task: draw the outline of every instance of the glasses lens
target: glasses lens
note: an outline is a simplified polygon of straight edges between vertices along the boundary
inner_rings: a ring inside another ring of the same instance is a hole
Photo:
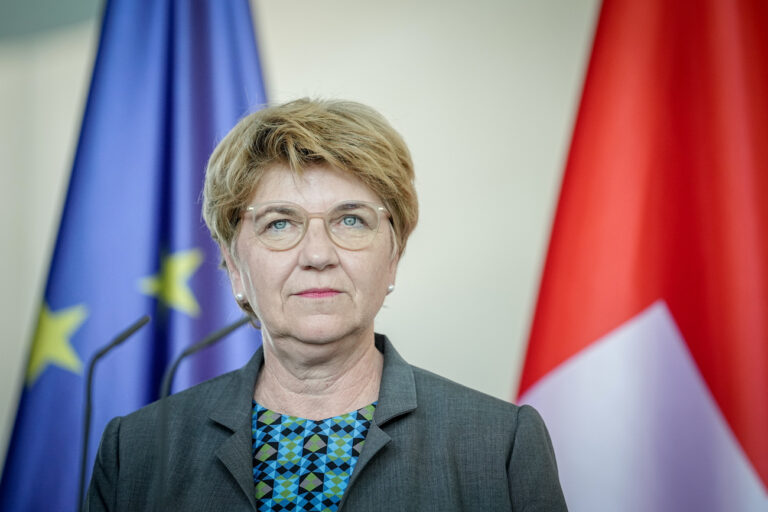
[[[366,204],[353,202],[345,202],[336,206],[328,213],[326,218],[330,232],[336,240],[337,245],[349,249],[361,249],[368,245],[375,235],[378,228],[379,218],[378,212],[372,207]]]
[[[276,249],[285,249],[290,247],[302,237],[307,219],[305,212],[295,205],[288,203],[271,203],[259,206],[253,213],[253,223],[256,236],[267,246]]]

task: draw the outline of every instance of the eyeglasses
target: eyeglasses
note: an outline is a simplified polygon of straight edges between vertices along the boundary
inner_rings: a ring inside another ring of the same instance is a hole
[[[252,223],[254,232],[258,240],[269,249],[280,251],[291,249],[300,243],[307,231],[311,218],[323,218],[326,231],[332,241],[339,247],[350,250],[359,250],[368,246],[374,239],[380,223],[380,214],[390,215],[384,206],[362,201],[344,201],[333,205],[325,212],[310,213],[297,204],[285,201],[273,201],[248,206],[243,213]]]

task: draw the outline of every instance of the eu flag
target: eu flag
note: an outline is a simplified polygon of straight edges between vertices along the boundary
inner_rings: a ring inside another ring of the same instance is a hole
[[[152,323],[102,361],[95,374],[93,433],[89,449],[89,468],[95,454],[101,432],[110,418],[128,413],[156,399],[162,373],[169,360],[193,342],[242,316],[233,301],[227,278],[219,268],[219,254],[202,221],[200,198],[207,156],[239,118],[265,104],[265,95],[248,0],[111,0],[105,7],[100,41],[78,146],[46,289],[30,353],[24,386],[0,486],[0,511],[67,511],[76,508],[84,384],[83,369],[97,349],[143,314],[151,314]],[[256,330],[246,327],[182,365],[175,382],[179,389],[244,364],[261,341]]]

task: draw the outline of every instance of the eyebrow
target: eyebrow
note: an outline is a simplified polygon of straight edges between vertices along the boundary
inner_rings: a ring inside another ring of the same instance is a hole
[[[339,204],[338,204],[336,208],[340,209],[349,210],[360,208],[362,204],[361,202],[357,202],[352,200],[348,201],[345,201]]]
[[[268,206],[262,210],[256,212],[260,215],[271,213],[290,214],[295,214],[298,210],[294,207],[289,205],[279,204],[274,204]]]

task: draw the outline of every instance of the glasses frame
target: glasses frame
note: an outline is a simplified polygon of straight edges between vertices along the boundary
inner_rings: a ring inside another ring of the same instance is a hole
[[[269,245],[261,239],[259,235],[254,232],[255,237],[258,242],[268,249],[273,251],[280,252],[291,250],[300,244],[305,237],[309,228],[309,223],[314,218],[322,219],[326,233],[331,241],[338,247],[346,250],[355,251],[362,250],[370,246],[379,230],[381,223],[381,214],[384,214],[387,218],[391,220],[391,215],[387,208],[382,205],[366,201],[348,199],[336,202],[332,205],[324,212],[309,212],[300,205],[291,201],[283,200],[266,201],[247,206],[241,214],[241,218],[246,217],[252,217],[252,213],[263,206],[273,204],[282,204],[289,205],[304,213],[306,220],[303,225],[303,230],[301,236],[293,243],[289,246],[284,248],[276,248]],[[333,232],[329,223],[329,214],[339,206],[347,203],[353,203],[367,206],[373,209],[377,214],[377,224],[372,228],[373,236],[363,247],[351,248],[344,246]]]

